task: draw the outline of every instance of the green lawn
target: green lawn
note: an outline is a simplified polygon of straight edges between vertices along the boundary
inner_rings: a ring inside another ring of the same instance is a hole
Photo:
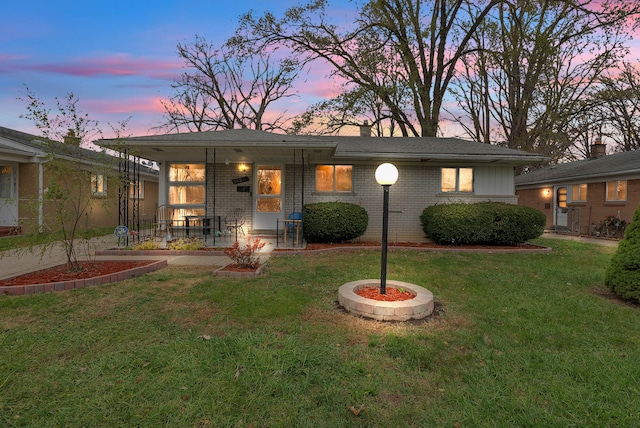
[[[640,309],[608,297],[602,278],[614,249],[566,241],[540,240],[554,247],[552,254],[470,254],[389,252],[388,278],[411,282],[430,289],[436,297],[436,315],[423,322],[386,324],[354,318],[336,307],[337,287],[348,281],[379,277],[379,252],[366,251],[272,258],[265,276],[250,280],[213,278],[209,269],[175,266],[124,282],[68,292],[0,298],[0,426],[183,427],[406,427],[589,427],[640,426]],[[357,417],[347,407],[364,408]]]

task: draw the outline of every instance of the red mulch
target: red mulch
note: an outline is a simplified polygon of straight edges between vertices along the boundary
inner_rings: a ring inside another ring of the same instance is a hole
[[[0,286],[14,286],[21,285],[40,284],[65,281],[75,279],[84,279],[91,278],[119,272],[137,267],[147,265],[155,261],[88,261],[84,262],[79,262],[83,270],[74,271],[70,271],[66,265],[62,265],[49,268],[10,278],[0,280]]]
[[[257,270],[257,266],[256,268],[247,267],[240,264],[230,264],[225,266],[222,270],[226,271],[241,272],[254,272]]]
[[[363,287],[355,291],[355,295],[356,294],[362,297],[379,301],[402,301],[409,300],[415,298],[415,295],[414,295],[408,291],[400,291],[399,289],[392,287],[386,287],[385,294],[380,294],[380,287],[368,286],[367,287]]]

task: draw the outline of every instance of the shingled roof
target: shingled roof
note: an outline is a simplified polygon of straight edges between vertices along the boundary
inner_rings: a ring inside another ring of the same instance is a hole
[[[537,185],[545,185],[573,183],[584,183],[598,181],[609,178],[624,177],[624,179],[628,179],[637,177],[640,178],[640,150],[636,151],[622,152],[609,155],[545,167],[531,172],[520,175],[515,178],[515,183],[516,187],[521,187]]]
[[[244,161],[250,160],[248,153],[249,149],[263,161],[271,156],[287,156],[292,150],[303,149],[310,153],[310,160],[332,159],[338,161],[360,161],[389,159],[418,162],[444,162],[451,161],[503,163],[513,165],[525,165],[538,163],[544,160],[543,156],[493,145],[480,143],[454,138],[440,138],[418,137],[413,138],[391,137],[345,136],[318,136],[288,135],[245,129],[170,134],[124,138],[124,143],[135,150],[142,157],[158,161],[185,160],[200,160],[205,159],[204,149],[216,148],[219,155],[231,160]],[[97,144],[107,147],[114,145],[116,140],[98,140]]]

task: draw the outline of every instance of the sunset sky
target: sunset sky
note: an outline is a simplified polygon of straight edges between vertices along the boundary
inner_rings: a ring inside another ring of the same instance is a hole
[[[267,9],[279,17],[290,6],[300,4],[303,0],[258,1],[194,0],[175,1],[163,0],[83,0],[25,0],[4,3],[0,16],[0,126],[38,134],[33,124],[21,116],[26,114],[26,103],[17,99],[24,95],[25,85],[52,110],[55,106],[55,97],[62,98],[71,91],[79,100],[80,110],[99,122],[108,135],[109,125],[130,118],[128,130],[131,135],[146,135],[160,132],[153,129],[163,121],[163,111],[160,101],[171,94],[170,84],[183,72],[183,63],[176,53],[176,44],[192,42],[196,34],[211,42],[222,42],[232,34],[241,15],[251,9],[260,15]],[[283,108],[290,114],[301,112],[312,103],[331,96],[335,88],[324,69],[317,67],[304,75],[298,86],[300,98],[287,100]],[[341,19],[354,19],[354,4],[349,0],[330,0],[330,13]]]
[[[114,124],[130,117],[129,132],[134,135],[157,133],[151,129],[162,122],[163,111],[159,100],[169,96],[171,82],[183,72],[183,63],[177,54],[176,44],[192,42],[196,34],[212,42],[223,41],[232,34],[241,15],[251,9],[260,14],[267,10],[279,16],[286,8],[301,3],[297,0],[260,1],[256,0],[227,1],[215,0],[182,1],[156,0],[111,0],[107,1],[85,0],[26,0],[4,3],[0,18],[0,126],[38,134],[31,121],[19,116],[26,114],[26,103],[17,99],[24,95],[25,85],[50,108],[55,108],[55,97],[62,98],[71,91],[79,100],[79,108],[108,129],[107,123]],[[303,78],[315,83],[300,85],[300,98],[289,102],[288,111],[302,111],[310,104],[330,94],[331,86],[320,69]],[[332,12],[345,16],[345,8],[353,12],[353,5],[347,0],[331,0]]]

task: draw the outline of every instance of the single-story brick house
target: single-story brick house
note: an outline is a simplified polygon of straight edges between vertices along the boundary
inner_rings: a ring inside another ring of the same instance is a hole
[[[426,240],[419,221],[422,211],[426,206],[456,202],[500,201],[515,204],[514,167],[542,162],[543,156],[515,150],[453,138],[393,138],[371,137],[367,127],[361,127],[361,136],[313,136],[285,135],[245,129],[132,137],[124,139],[124,144],[133,153],[160,164],[159,204],[170,204],[174,210],[174,220],[179,221],[188,216],[202,216],[214,220],[216,230],[227,212],[238,208],[246,212],[245,234],[273,233],[292,212],[300,212],[304,204],[327,201],[343,201],[360,205],[368,211],[369,225],[362,239],[379,241],[381,232],[383,191],[374,176],[377,165],[386,162],[394,163],[399,171],[399,178],[390,190],[389,241],[418,242]],[[97,145],[111,147],[115,140],[98,140]]]
[[[519,204],[536,208],[545,213],[548,228],[584,234],[614,234],[621,236],[623,227],[607,226],[604,222],[607,218],[615,223],[624,222],[629,223],[640,203],[640,150],[606,155],[606,145],[597,140],[591,149],[591,157],[583,160],[549,166],[515,177],[516,194],[519,200]]]
[[[29,233],[53,229],[57,226],[52,218],[53,211],[45,196],[46,191],[50,185],[51,175],[48,171],[48,165],[52,152],[56,158],[72,162],[80,160],[86,171],[86,184],[95,198],[107,202],[94,205],[80,226],[88,228],[113,227],[119,225],[119,188],[117,162],[113,162],[116,169],[114,177],[102,176],[96,166],[100,159],[98,152],[75,146],[71,148],[60,142],[46,146],[41,137],[0,126],[0,235],[19,233]],[[136,200],[136,204],[131,204],[129,209],[137,208],[139,216],[147,216],[153,220],[157,207],[158,183],[157,171],[147,166],[136,167],[136,186],[131,186],[130,198]]]

